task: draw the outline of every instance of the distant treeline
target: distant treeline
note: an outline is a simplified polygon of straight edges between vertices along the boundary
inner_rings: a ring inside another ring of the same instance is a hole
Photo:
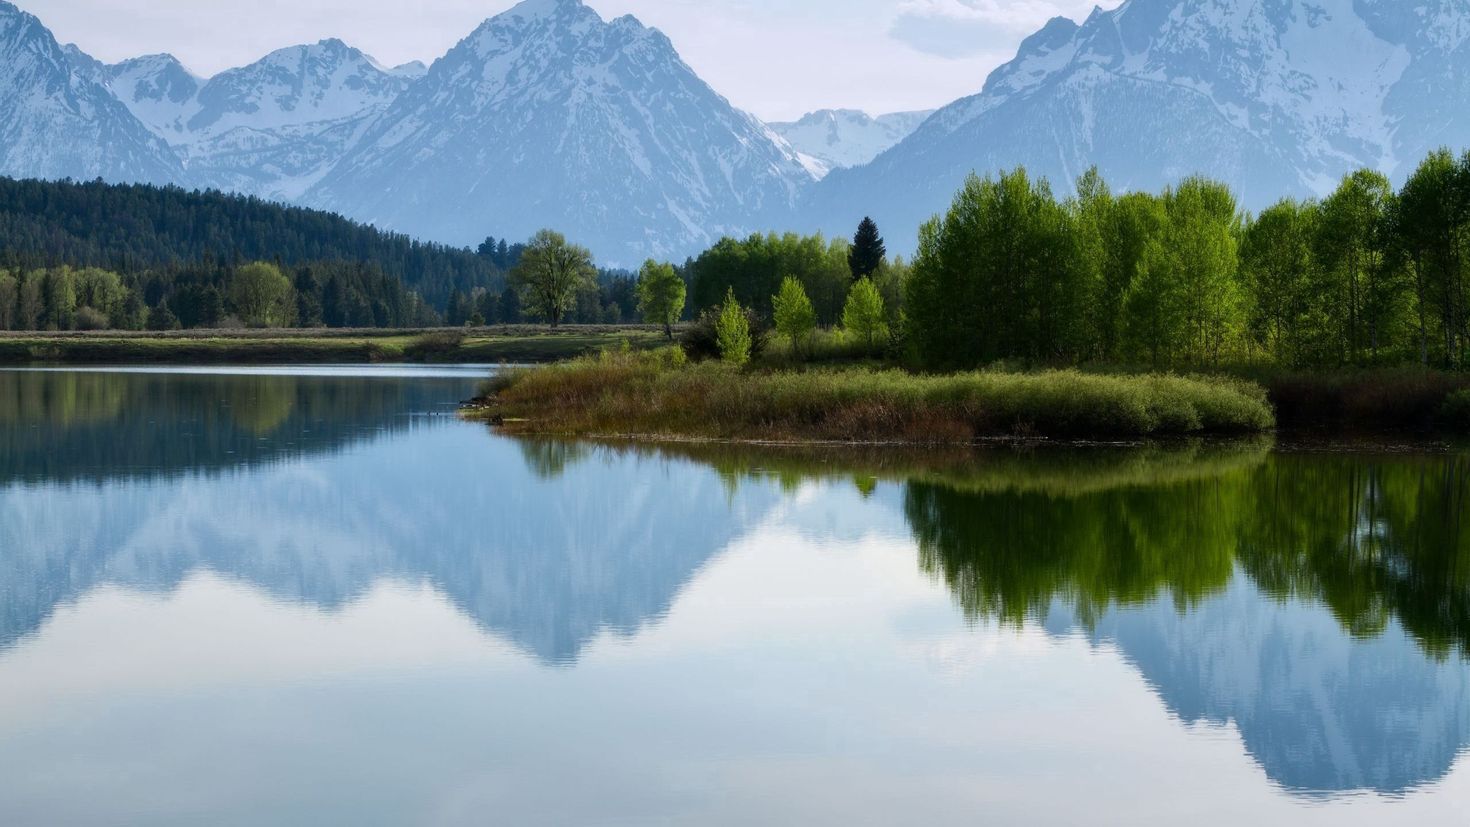
[[[250,261],[272,261],[286,269],[310,263],[351,262],[369,272],[390,276],[421,296],[432,307],[443,309],[452,290],[503,289],[504,275],[491,248],[486,254],[420,241],[353,222],[331,213],[282,205],[244,196],[143,185],[114,185],[101,182],[51,182],[0,178],[0,268],[30,270],[64,265],[102,268],[126,276],[152,271],[204,270],[216,273]]]
[[[249,197],[144,185],[0,179],[0,329],[27,330],[206,328],[231,325],[324,327],[408,327],[525,321],[517,294],[507,288],[506,272],[515,266],[525,245],[489,236],[475,251],[427,243],[352,222],[331,213],[276,204]],[[567,316],[567,322],[622,322],[637,318],[632,282],[626,273],[605,270]],[[271,286],[269,314],[248,306],[242,272],[258,273],[255,265],[268,265],[285,278],[250,281]],[[291,288],[277,296],[283,282]]]

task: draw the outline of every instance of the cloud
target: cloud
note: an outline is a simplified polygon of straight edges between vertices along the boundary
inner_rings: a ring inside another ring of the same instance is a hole
[[[903,0],[890,30],[892,37],[921,52],[948,58],[967,58],[1013,48],[1021,39],[1037,30],[1048,20],[1059,15],[1079,19],[1091,11],[1095,0]]]

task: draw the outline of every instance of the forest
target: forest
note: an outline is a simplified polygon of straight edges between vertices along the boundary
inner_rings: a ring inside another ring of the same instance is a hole
[[[1042,366],[1080,365],[1164,368],[1233,368],[1248,366],[1311,370],[1419,364],[1462,371],[1470,361],[1470,158],[1441,150],[1427,157],[1399,190],[1377,171],[1357,170],[1322,200],[1285,199],[1255,215],[1244,212],[1227,184],[1193,176],[1160,193],[1116,193],[1094,169],[1079,178],[1074,197],[1058,199],[1048,182],[1017,168],[994,177],[970,176],[946,212],[923,225],[911,262],[882,255],[882,239],[857,237],[854,244],[786,234],[724,240],[685,266],[695,312],[720,305],[728,293],[756,318],[774,322],[786,277],[794,278],[822,327],[840,326],[851,287],[868,279],[881,295],[891,354],[928,369],[965,369],[1002,363]],[[861,273],[849,260],[877,247],[880,263]]]
[[[418,327],[523,321],[517,293],[507,289],[506,273],[515,266],[525,245],[490,236],[473,251],[424,242],[352,222],[330,213],[276,204],[249,197],[144,185],[0,179],[0,330],[148,329],[207,328],[239,326],[302,327]],[[599,323],[633,320],[636,305],[627,273],[599,271],[568,313],[568,321]],[[274,298],[269,318],[236,305],[235,300],[263,267],[275,269],[290,285],[287,296]]]

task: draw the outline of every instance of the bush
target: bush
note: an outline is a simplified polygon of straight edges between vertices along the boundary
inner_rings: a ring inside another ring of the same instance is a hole
[[[720,307],[705,310],[685,328],[680,337],[680,344],[688,357],[694,361],[720,358],[717,329]],[[750,356],[753,360],[765,353],[770,340],[770,329],[753,310],[746,308],[745,313],[750,333]]]
[[[459,349],[465,340],[465,333],[457,330],[444,330],[425,333],[415,338],[404,347],[404,356],[414,360],[428,360],[453,353]]]
[[[75,326],[76,330],[89,331],[104,330],[110,328],[110,322],[108,316],[95,308],[88,306],[83,306],[77,309],[75,320]]]

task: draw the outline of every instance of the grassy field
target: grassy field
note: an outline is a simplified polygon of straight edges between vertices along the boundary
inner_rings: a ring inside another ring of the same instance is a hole
[[[1106,376],[1059,370],[1030,373],[972,372],[934,376],[865,368],[795,370],[741,370],[717,363],[684,364],[676,350],[668,349],[652,353],[605,353],[539,368],[507,372],[488,384],[486,415],[499,417],[512,432],[572,435],[613,435],[779,441],[790,440],[953,444],[1000,436],[1105,437],[1261,432],[1274,427],[1273,413],[1259,385],[1229,378],[1192,378],[1164,375]]]
[[[227,364],[232,363],[357,363],[414,361],[448,363],[535,363],[557,361],[608,348],[648,349],[664,343],[658,328],[641,326],[565,326],[555,331],[545,327],[517,325],[458,330],[282,330],[143,332],[0,333],[0,364],[55,363],[116,364],[155,363]]]

